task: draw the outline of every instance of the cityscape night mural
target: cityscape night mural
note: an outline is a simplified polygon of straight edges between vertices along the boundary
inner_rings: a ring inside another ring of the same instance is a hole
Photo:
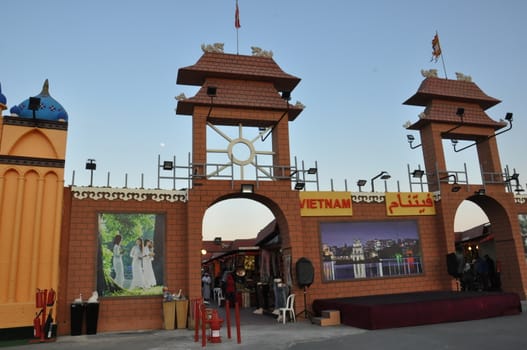
[[[423,273],[418,226],[416,221],[410,220],[395,221],[335,222],[320,224],[320,229],[322,248],[323,276],[324,282],[332,281],[417,275]]]

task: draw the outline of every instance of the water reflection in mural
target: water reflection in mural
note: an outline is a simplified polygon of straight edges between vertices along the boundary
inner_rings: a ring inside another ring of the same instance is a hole
[[[343,222],[321,223],[320,228],[322,247],[323,275],[324,281],[347,280],[365,278],[373,278],[416,275],[423,273],[417,221],[404,220],[406,221],[356,222]]]
[[[99,294],[106,296],[129,296],[162,294],[164,255],[164,215],[139,213],[100,213],[98,217],[99,243],[97,287]]]

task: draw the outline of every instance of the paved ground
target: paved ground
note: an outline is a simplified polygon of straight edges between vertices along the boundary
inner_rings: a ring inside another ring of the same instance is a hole
[[[503,349],[527,349],[527,315],[524,302],[524,312],[518,315],[463,322],[370,331],[342,325],[327,327],[320,327],[302,319],[295,323],[281,324],[269,316],[252,314],[252,310],[242,310],[241,344],[237,342],[236,329],[232,326],[232,338],[228,340],[225,326],[221,329],[222,344],[206,344],[207,348],[220,350],[229,349],[329,349],[333,350],[346,349],[383,349],[398,350],[447,349],[451,350],[464,349],[490,350]],[[112,349],[135,350],[202,349],[202,342],[194,342],[194,331],[185,329],[179,330],[163,330],[128,332],[100,333],[95,335],[65,336],[59,337],[56,342],[2,348],[19,350],[32,349],[79,349],[108,350]]]

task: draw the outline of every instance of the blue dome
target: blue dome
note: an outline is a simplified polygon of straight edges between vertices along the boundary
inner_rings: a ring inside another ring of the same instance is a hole
[[[4,105],[5,107],[7,104],[7,100],[6,96],[2,94],[1,87],[1,83],[0,85],[0,104]]]
[[[46,78],[41,93],[34,97],[35,98],[40,99],[40,103],[35,111],[35,118],[56,121],[67,121],[69,116],[60,103],[50,96],[49,91],[49,83]],[[13,106],[10,110],[11,114],[17,115],[21,117],[29,118],[33,118],[33,110],[29,109],[30,105],[30,100],[29,98],[16,106]]]

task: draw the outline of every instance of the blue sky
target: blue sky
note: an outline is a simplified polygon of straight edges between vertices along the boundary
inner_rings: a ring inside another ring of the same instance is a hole
[[[251,45],[274,51],[274,59],[283,70],[302,79],[292,94],[292,102],[300,101],[307,107],[290,126],[291,155],[309,166],[318,162],[321,190],[335,189],[343,191],[345,179],[349,190],[356,191],[356,180],[371,179],[383,169],[391,174],[387,190],[408,190],[407,163],[412,169],[423,164],[421,149],[411,150],[406,141],[407,131],[401,126],[407,121],[416,121],[423,108],[403,105],[404,101],[416,92],[422,79],[420,69],[437,68],[441,77],[445,75],[441,62],[430,62],[432,37],[438,30],[448,78],[455,79],[455,72],[467,73],[486,94],[504,101],[486,112],[496,121],[509,112],[514,112],[514,129],[497,137],[503,167],[516,168],[524,188],[527,181],[525,99],[527,72],[525,66],[527,29],[524,24],[527,2],[515,0],[497,1],[488,0],[440,1],[407,0],[339,1],[312,2],[296,0],[284,1],[259,1],[239,0],[241,27],[238,32],[239,53],[251,55]],[[157,187],[157,157],[177,159],[185,164],[191,148],[191,117],[175,115],[176,96],[182,92],[191,97],[198,88],[176,85],[177,69],[194,64],[202,54],[200,45],[223,41],[226,53],[237,53],[237,38],[234,22],[235,0],[149,1],[4,0],[0,5],[1,20],[0,43],[0,82],[9,107],[39,93],[46,77],[50,82],[50,94],[68,110],[69,124],[65,182],[70,185],[75,170],[75,185],[89,185],[89,173],[83,168],[87,159],[94,158],[98,162],[93,185],[105,186],[109,171],[111,186],[122,187],[127,173],[129,187],[139,187],[142,173],[147,188]],[[461,170],[466,162],[471,180],[480,178],[475,152],[473,148],[458,153],[447,152],[448,170]]]

